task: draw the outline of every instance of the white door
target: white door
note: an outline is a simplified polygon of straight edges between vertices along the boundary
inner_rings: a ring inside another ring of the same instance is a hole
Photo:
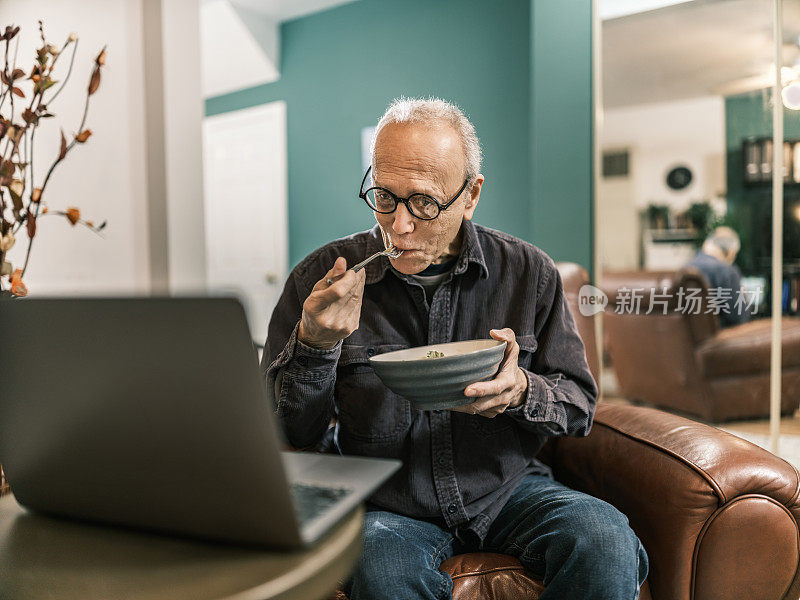
[[[265,341],[268,321],[281,292],[287,272],[288,255],[286,125],[286,107],[284,102],[279,101],[259,106],[204,118],[204,171],[208,289],[211,294],[237,294],[246,310],[253,340],[262,345]]]

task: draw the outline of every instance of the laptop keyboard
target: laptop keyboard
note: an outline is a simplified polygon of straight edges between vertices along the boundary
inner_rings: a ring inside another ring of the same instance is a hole
[[[300,523],[305,523],[324,512],[353,491],[348,488],[340,488],[326,487],[307,484],[293,483],[291,489],[298,518]]]

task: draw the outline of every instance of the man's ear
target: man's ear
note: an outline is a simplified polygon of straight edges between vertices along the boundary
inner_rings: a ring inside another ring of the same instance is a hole
[[[464,219],[471,220],[478,203],[483,182],[484,182],[484,178],[482,174],[478,174],[465,192],[467,198],[464,209]]]

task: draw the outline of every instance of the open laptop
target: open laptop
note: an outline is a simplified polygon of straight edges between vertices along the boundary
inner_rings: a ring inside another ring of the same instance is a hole
[[[63,516],[218,540],[287,548],[309,546],[363,501],[400,466],[400,461],[280,451],[278,434],[241,303],[231,298],[84,298],[40,299],[32,298],[0,304],[0,459],[18,503],[33,509]]]
[[[767,306],[767,299],[766,294],[768,283],[767,277],[761,276],[743,276],[740,281],[741,289],[744,301],[748,311],[752,314],[760,314]],[[734,299],[736,299],[736,290],[734,290]]]

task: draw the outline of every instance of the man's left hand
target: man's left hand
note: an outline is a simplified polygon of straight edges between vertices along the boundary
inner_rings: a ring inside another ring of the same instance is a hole
[[[514,331],[508,328],[498,330],[491,330],[490,334],[493,339],[507,341],[504,357],[497,375],[490,381],[480,382],[469,385],[464,392],[466,396],[477,398],[473,403],[453,408],[451,410],[493,418],[507,409],[519,406],[524,402],[527,392],[528,378],[518,364],[519,346],[516,341]]]

